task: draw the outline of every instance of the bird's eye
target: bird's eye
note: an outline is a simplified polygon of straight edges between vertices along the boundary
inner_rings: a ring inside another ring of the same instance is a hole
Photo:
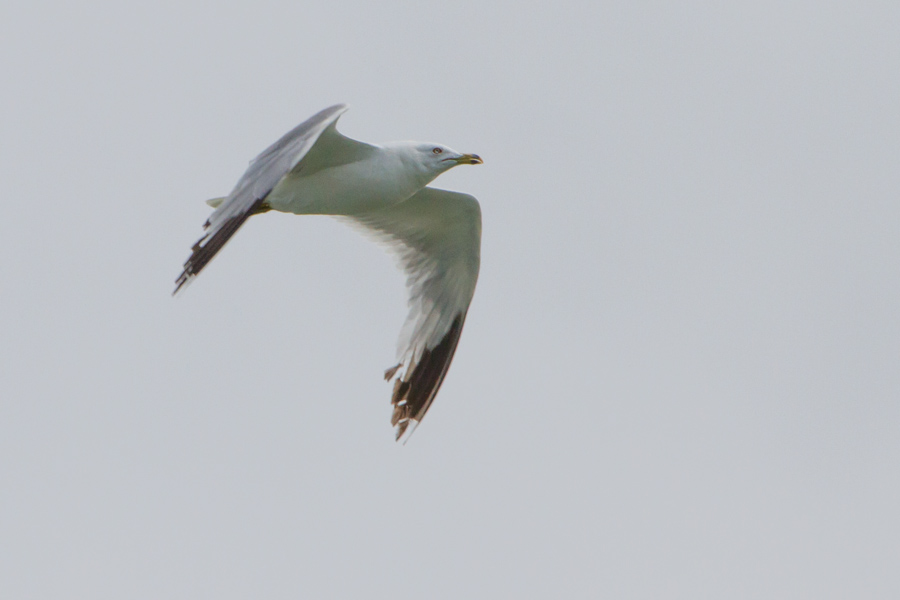
[[[431,151],[436,155],[438,155],[442,153],[442,149],[440,147],[436,147]]]

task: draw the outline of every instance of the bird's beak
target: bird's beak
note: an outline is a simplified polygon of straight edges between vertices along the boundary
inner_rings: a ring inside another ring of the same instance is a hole
[[[475,154],[464,154],[455,160],[457,164],[469,164],[474,165],[479,164],[483,164],[483,160],[479,156]]]

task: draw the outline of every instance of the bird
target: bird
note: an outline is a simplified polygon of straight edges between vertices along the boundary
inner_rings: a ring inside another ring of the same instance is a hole
[[[429,187],[435,178],[455,166],[484,164],[478,154],[460,153],[442,144],[404,141],[379,145],[356,141],[337,132],[337,119],[349,109],[343,103],[322,110],[294,128],[253,159],[228,196],[206,201],[214,210],[205,223],[203,236],[195,243],[177,279],[173,296],[184,290],[250,217],[272,211],[302,215],[332,215],[365,230],[395,253],[406,276],[409,311],[397,344],[397,364],[383,372],[386,382],[393,378],[391,423],[398,439],[407,440],[432,404],[453,359],[477,283],[480,266],[481,210],[478,201],[471,195]]]

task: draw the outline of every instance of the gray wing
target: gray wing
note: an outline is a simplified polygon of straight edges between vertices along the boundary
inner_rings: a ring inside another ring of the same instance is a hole
[[[444,379],[455,352],[477,281],[480,263],[481,213],[477,200],[469,195],[426,187],[407,200],[386,209],[355,215],[350,218],[385,240],[398,255],[407,277],[410,311],[398,342],[398,365],[386,371],[385,378],[390,379],[404,364],[407,370],[395,380],[392,398],[393,410],[392,424],[396,426],[398,439],[403,435],[411,421],[419,422],[428,410]]]
[[[333,152],[313,152],[314,146],[327,145],[329,150],[338,149],[341,157],[351,157],[372,147],[341,136],[336,130],[335,125],[340,115],[348,109],[344,104],[339,104],[323,110],[290,131],[255,158],[229,195],[218,206],[204,225],[205,234],[192,248],[192,253],[184,264],[183,272],[176,280],[175,294],[201,272],[201,271],[250,216],[264,210],[263,204],[266,197],[284,176],[299,165],[309,154],[314,166],[320,167]]]

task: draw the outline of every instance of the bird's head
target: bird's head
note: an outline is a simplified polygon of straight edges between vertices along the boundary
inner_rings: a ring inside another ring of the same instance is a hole
[[[483,163],[482,159],[476,154],[468,154],[460,153],[446,146],[432,143],[421,143],[416,145],[416,151],[419,158],[423,164],[427,166],[429,170],[439,174],[461,164],[470,164],[474,165]]]

